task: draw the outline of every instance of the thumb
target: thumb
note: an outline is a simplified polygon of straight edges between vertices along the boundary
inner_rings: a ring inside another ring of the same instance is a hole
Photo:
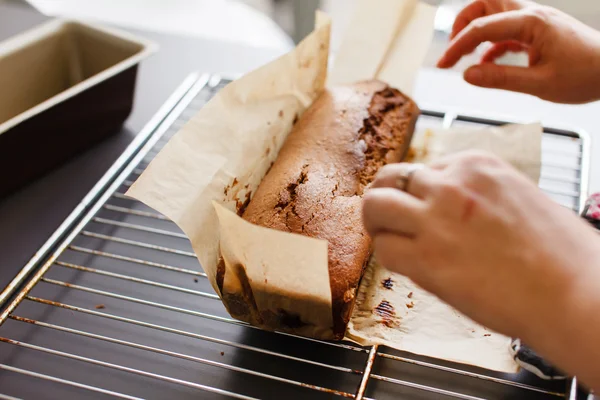
[[[538,96],[545,86],[540,71],[529,67],[519,67],[499,65],[491,63],[485,63],[471,67],[465,71],[464,77],[467,82],[473,85],[488,88],[500,89],[530,94]]]

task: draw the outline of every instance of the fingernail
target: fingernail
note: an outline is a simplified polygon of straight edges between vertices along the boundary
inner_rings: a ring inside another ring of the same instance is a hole
[[[471,67],[466,71],[464,76],[466,81],[473,83],[478,83],[482,81],[483,79],[483,72],[480,68],[476,67]]]

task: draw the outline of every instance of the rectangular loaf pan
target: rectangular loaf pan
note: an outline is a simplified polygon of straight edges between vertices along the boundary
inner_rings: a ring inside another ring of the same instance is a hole
[[[138,63],[157,49],[153,43],[122,32],[73,21],[55,20],[0,43],[0,198],[5,196],[108,136],[118,132],[132,110]]]

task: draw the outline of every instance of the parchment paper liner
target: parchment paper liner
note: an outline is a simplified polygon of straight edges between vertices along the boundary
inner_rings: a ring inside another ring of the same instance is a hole
[[[249,200],[276,157],[293,124],[325,88],[329,47],[330,19],[318,12],[316,28],[294,51],[237,80],[223,89],[171,139],[127,193],[167,216],[179,226],[189,239],[214,289],[219,293],[231,315],[267,329],[280,329],[303,335],[326,339],[332,338],[331,296],[329,281],[326,242],[297,235],[250,225],[236,214]],[[356,35],[350,34],[338,57],[330,83],[341,83],[373,78],[381,78],[409,94],[433,32],[434,8],[413,0],[381,0],[376,9],[366,0],[361,0],[359,6],[353,30],[383,41],[388,45],[370,48],[367,40],[347,45]],[[473,338],[461,337],[458,343],[454,337],[443,338],[445,332],[437,332],[444,345],[455,346],[457,351],[439,352],[439,346],[429,350],[423,346],[407,346],[407,341],[365,325],[366,336],[356,331],[357,323],[352,323],[349,338],[363,344],[377,342],[435,357],[446,358],[487,368],[508,371],[516,370],[516,364],[507,365],[508,350],[502,355],[497,342],[480,338],[481,357],[474,359],[468,354],[458,355]],[[359,289],[363,294],[376,289],[368,275]],[[219,278],[217,271],[221,258],[224,274]],[[371,303],[365,302],[354,311],[364,311]],[[380,270],[370,270],[372,276],[378,277]],[[431,154],[444,151],[436,148]],[[474,139],[470,144],[482,142]]]

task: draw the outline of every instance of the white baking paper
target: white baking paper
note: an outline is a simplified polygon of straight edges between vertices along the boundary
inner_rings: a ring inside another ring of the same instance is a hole
[[[414,162],[426,163],[444,156],[466,150],[475,149],[489,152],[502,158],[528,177],[537,184],[539,180],[541,168],[541,143],[543,131],[542,125],[537,123],[529,124],[515,124],[496,127],[461,127],[446,129],[428,129],[416,132],[411,143],[411,154]]]
[[[238,248],[246,248],[252,237],[244,238],[243,233],[256,234],[241,218],[230,212],[240,209],[249,199],[274,161],[293,124],[324,89],[326,81],[331,21],[325,14],[318,13],[315,30],[290,53],[250,73],[225,87],[169,141],[127,193],[167,216],[179,226],[189,239],[196,254],[214,289],[224,298],[229,294],[242,294],[244,283],[249,283],[254,300],[260,300],[265,281],[256,279],[266,270],[277,271],[274,265],[262,265],[268,261],[288,260],[284,267],[294,272],[287,278],[282,274],[270,273],[267,288],[289,287],[289,279],[296,281],[295,291],[310,297],[309,302],[317,307],[297,307],[278,295],[281,308],[287,311],[302,312],[299,317],[308,324],[320,317],[322,326],[314,327],[314,331],[303,333],[330,339],[325,328],[331,326],[331,298],[326,250],[326,244],[277,231],[268,232],[269,241],[260,241],[258,249],[271,255],[260,260]],[[236,263],[226,270],[222,292],[217,283],[217,268],[222,252],[235,259]],[[265,311],[266,301],[257,301],[252,313],[256,317]],[[236,248],[222,248],[232,244],[233,237],[238,239]],[[329,309],[329,317],[324,319],[323,304]],[[214,202],[221,205],[219,214],[215,212]],[[223,235],[224,230],[230,230],[232,235]],[[228,241],[220,242],[220,233]],[[294,310],[286,310],[286,304]],[[270,304],[277,310],[277,304]],[[306,283],[315,280],[316,284]]]
[[[352,22],[335,57],[335,62],[328,81],[328,85],[350,84],[358,81],[375,78],[384,81],[408,95],[412,94],[416,74],[427,54],[434,33],[433,26],[437,8],[416,0],[359,0]]]
[[[368,267],[359,290],[358,297],[346,335],[348,339],[363,345],[384,345],[407,352],[481,367],[502,372],[513,373],[518,371],[518,367],[508,351],[511,340],[507,337],[488,330],[471,320],[415,284],[408,278],[388,271],[373,258]],[[387,310],[378,314],[378,309]]]

